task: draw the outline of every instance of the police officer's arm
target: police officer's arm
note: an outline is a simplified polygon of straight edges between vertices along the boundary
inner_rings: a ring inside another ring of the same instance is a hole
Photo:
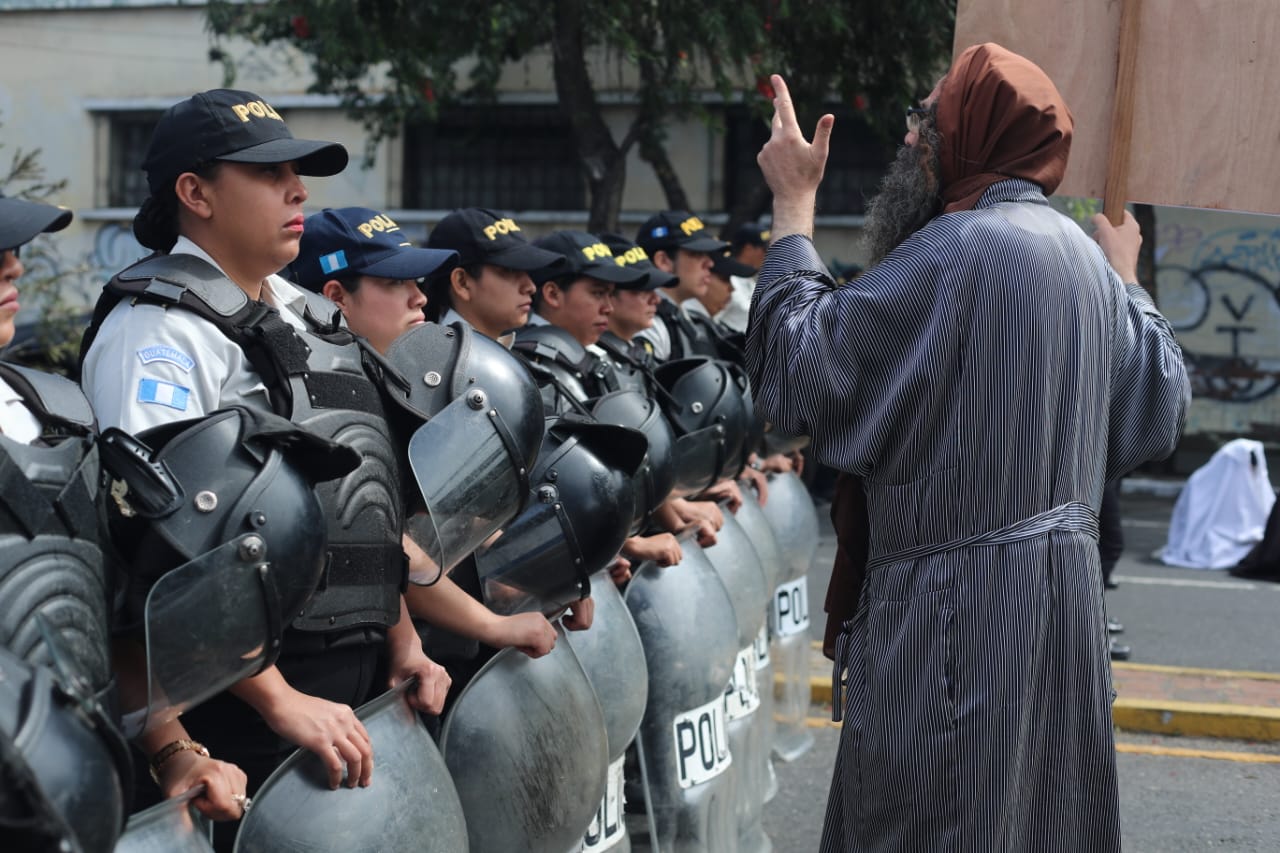
[[[703,547],[712,547],[716,542],[716,533],[723,524],[723,518],[715,504],[705,502],[704,506],[714,510],[714,516],[694,508],[692,503],[682,498],[668,498],[653,513],[654,521],[668,531],[678,532],[691,525],[697,525],[697,543]]]
[[[366,729],[349,706],[304,694],[290,686],[276,667],[272,666],[255,676],[241,681],[231,687],[230,692],[254,708],[273,731],[288,741],[317,755],[325,766],[331,788],[337,788],[343,781],[344,761],[346,766],[346,782],[349,787],[369,785],[373,770],[372,746]]]
[[[161,762],[156,771],[161,792],[167,798],[173,797],[199,786],[204,785],[204,794],[191,801],[198,811],[213,820],[236,820],[243,816],[242,800],[233,799],[233,795],[243,796],[246,792],[247,778],[243,771],[236,765],[207,756],[193,748],[183,748],[172,752]],[[138,737],[135,742],[148,758],[152,759],[169,745],[177,743],[194,743],[182,723],[178,719],[151,730]]]
[[[82,387],[94,410],[101,429],[114,426],[133,434],[157,425],[200,416],[220,408],[222,386],[216,377],[229,376],[241,359],[240,352],[213,327],[195,315],[179,310],[168,311],[158,306],[141,304],[130,307],[122,302],[108,316],[87,355],[84,366]]]
[[[503,616],[496,614],[459,587],[447,575],[431,586],[409,585],[404,596],[409,612],[435,626],[496,648],[514,647],[534,658],[547,654],[555,645],[556,633],[549,621],[539,613],[525,613]],[[427,564],[430,560],[411,539],[404,537],[403,544],[410,561],[410,572],[429,576],[435,572]]]
[[[594,600],[588,596],[571,604],[566,615],[562,617],[561,622],[567,630],[576,631],[589,629],[593,623],[594,607]]]
[[[418,680],[416,687],[405,695],[411,706],[420,711],[435,715],[440,714],[452,679],[443,667],[431,660],[423,651],[420,637],[412,623],[406,601],[402,595],[399,621],[389,629],[387,638],[390,676],[388,685],[393,688],[408,679],[416,676]]]

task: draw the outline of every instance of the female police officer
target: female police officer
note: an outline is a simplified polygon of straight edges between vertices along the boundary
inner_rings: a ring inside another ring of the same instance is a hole
[[[156,127],[143,165],[151,193],[134,222],[135,236],[158,253],[119,273],[105,288],[82,344],[82,383],[102,424],[131,432],[236,404],[269,410],[356,448],[365,460],[353,474],[317,489],[328,520],[329,557],[319,590],[286,634],[278,664],[185,715],[188,728],[246,769],[253,791],[296,744],[318,755],[334,788],[346,777],[347,785],[368,784],[374,767],[368,734],[351,709],[373,693],[375,674],[385,667],[393,684],[417,675],[420,684],[408,696],[418,709],[438,713],[448,684],[447,674],[424,655],[400,596],[407,572],[400,539],[399,470],[375,389],[364,372],[361,351],[346,331],[324,324],[307,307],[308,296],[274,274],[297,255],[307,192],[300,175],[333,175],[346,166],[347,152],[338,144],[295,139],[273,107],[251,92],[221,89],[198,94],[168,109]]]

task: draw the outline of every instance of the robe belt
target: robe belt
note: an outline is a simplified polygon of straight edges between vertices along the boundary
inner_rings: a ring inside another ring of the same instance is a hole
[[[868,559],[867,576],[869,581],[871,571],[892,563],[912,561],[962,548],[1005,545],[1036,538],[1055,531],[1083,532],[1095,539],[1099,537],[1099,523],[1097,513],[1087,504],[1077,501],[1069,501],[996,530],[982,532],[945,543],[921,545]],[[840,722],[843,715],[843,695],[847,682],[845,659],[850,647],[852,619],[844,624],[835,644],[833,675],[833,721]]]

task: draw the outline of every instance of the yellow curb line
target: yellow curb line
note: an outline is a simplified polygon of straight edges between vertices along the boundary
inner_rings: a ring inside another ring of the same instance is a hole
[[[1117,753],[1188,758],[1198,758],[1246,763],[1280,764],[1280,755],[1219,751],[1132,744],[1116,744]]]
[[[1134,663],[1112,662],[1112,669],[1118,671],[1127,671],[1154,672],[1175,675],[1268,681],[1280,681],[1280,674],[1275,673],[1216,669],[1209,669],[1162,665]]]
[[[1160,734],[1265,741],[1280,741],[1280,710],[1255,706],[1161,700],[1117,699],[1113,706],[1114,725],[1123,730]]]
[[[1118,698],[1113,705],[1114,726],[1126,731],[1159,734],[1275,742],[1280,740],[1280,709],[1220,703],[1201,703],[1172,700],[1151,700]],[[830,678],[814,676],[810,680],[810,702],[817,705],[830,705],[832,701]]]

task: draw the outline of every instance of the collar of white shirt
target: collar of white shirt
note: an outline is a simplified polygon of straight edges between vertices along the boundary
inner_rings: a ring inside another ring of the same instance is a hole
[[[274,274],[263,280],[261,298],[269,305],[280,311],[285,320],[295,327],[302,327],[301,321],[306,305],[306,297],[304,293],[281,276]],[[200,258],[213,266],[226,277],[226,272],[220,266],[205,250],[185,236],[179,236],[169,254],[185,254]]]

